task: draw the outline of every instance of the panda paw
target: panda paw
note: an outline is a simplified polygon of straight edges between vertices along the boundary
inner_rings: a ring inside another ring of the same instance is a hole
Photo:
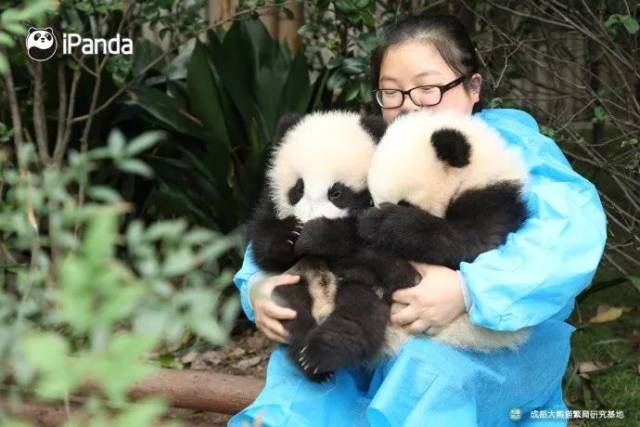
[[[274,237],[272,241],[271,251],[274,256],[278,257],[292,257],[294,254],[294,246],[302,230],[302,225],[295,217],[291,217],[284,220],[280,229],[274,232]]]
[[[330,343],[326,343],[321,339],[312,339],[307,340],[298,353],[296,363],[309,379],[316,382],[322,382],[333,378],[336,366],[332,366],[332,351]]]
[[[325,218],[316,218],[305,223],[295,243],[294,250],[297,256],[311,256],[324,257],[331,254],[330,248],[332,243],[331,238],[332,234],[331,221]]]

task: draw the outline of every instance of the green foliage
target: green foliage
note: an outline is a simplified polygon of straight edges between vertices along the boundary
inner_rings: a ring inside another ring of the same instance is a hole
[[[612,14],[608,18],[604,23],[605,27],[615,29],[619,27],[619,26],[623,26],[628,33],[633,35],[637,33],[640,29],[640,25],[635,17],[630,15]]]
[[[149,400],[130,405],[127,393],[134,383],[153,372],[154,368],[147,360],[150,353],[161,346],[176,345],[192,334],[214,344],[224,343],[239,311],[237,296],[225,296],[224,291],[231,280],[231,271],[222,270],[218,260],[230,251],[239,251],[240,239],[237,233],[226,236],[208,230],[191,227],[182,219],[161,221],[146,225],[138,219],[127,224],[122,221],[129,207],[114,189],[92,185],[90,171],[112,167],[148,173],[147,166],[134,157],[154,146],[164,135],[157,132],[143,134],[128,143],[118,130],[109,135],[107,146],[83,153],[73,153],[63,167],[38,170],[32,145],[21,146],[18,167],[0,162],[3,168],[0,180],[4,187],[0,217],[0,378],[12,373],[16,384],[24,390],[32,386],[37,396],[47,399],[65,399],[89,380],[98,385],[103,397],[84,408],[93,415],[91,423],[107,422],[111,425],[148,425],[164,412],[164,402]],[[87,186],[88,199],[79,204],[77,190],[81,183]],[[109,413],[112,408],[120,408],[113,417]]]
[[[596,123],[597,122],[603,122],[606,118],[606,112],[603,107],[599,106],[596,106],[593,111],[594,111],[594,117],[592,118],[592,122]]]
[[[369,60],[373,50],[379,44],[380,39],[375,30],[387,20],[387,14],[383,12],[383,21],[376,23],[375,16],[375,0],[324,0],[305,4],[308,19],[298,31],[305,43],[307,59],[314,71],[319,72],[319,78],[325,82],[316,95],[316,104],[325,107],[359,109],[361,105],[368,104],[372,101],[371,92],[372,88],[369,80]]]
[[[144,113],[143,117],[153,125],[168,130],[171,135],[163,150],[146,159],[155,171],[159,184],[147,204],[161,214],[170,215],[176,212],[187,215],[202,225],[227,232],[245,221],[262,188],[264,166],[269,146],[279,117],[286,112],[307,112],[311,107],[312,87],[303,51],[293,55],[286,44],[273,40],[260,21],[252,20],[235,21],[226,33],[218,35],[210,30],[207,42],[196,41],[190,56],[186,60],[178,58],[169,67],[178,78],[165,80],[164,85],[153,87],[139,85],[133,88],[128,106]]]

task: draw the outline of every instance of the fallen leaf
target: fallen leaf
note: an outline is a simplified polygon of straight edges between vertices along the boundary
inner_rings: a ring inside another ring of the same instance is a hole
[[[589,373],[596,373],[612,366],[612,363],[607,363],[599,361],[587,361],[585,362],[580,362],[578,366],[578,372],[581,377],[585,378],[589,378]]]
[[[198,370],[206,370],[211,368],[212,366],[216,366],[222,363],[223,359],[223,354],[218,351],[208,351],[197,355],[191,364],[191,369]]]
[[[241,357],[242,356],[246,354],[246,350],[240,347],[235,347],[237,348],[233,348],[228,354],[228,357],[235,358]]]
[[[624,313],[632,309],[628,307],[612,307],[605,304],[600,304],[597,309],[597,314],[590,319],[588,323],[601,323],[608,322],[616,320]]]
[[[189,364],[193,362],[197,357],[199,354],[200,353],[193,351],[191,351],[185,355],[181,358],[181,362],[185,364]]]
[[[238,362],[233,365],[235,368],[243,370],[256,365],[261,362],[262,358],[262,356],[255,356],[253,357],[248,359],[242,360]]]

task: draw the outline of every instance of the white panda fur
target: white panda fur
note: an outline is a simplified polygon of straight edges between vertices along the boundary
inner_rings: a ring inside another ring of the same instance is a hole
[[[367,176],[371,160],[375,151],[376,141],[360,124],[360,115],[356,113],[336,110],[307,114],[285,134],[274,152],[267,170],[267,175],[278,218],[284,218],[293,215],[303,223],[319,217],[333,219],[347,216],[348,212],[333,205],[327,198],[327,188],[333,181],[340,181],[354,190],[364,190],[367,186]],[[311,261],[303,259],[287,271],[288,274],[305,275],[313,301],[313,316],[320,324],[334,311],[337,280],[334,274],[316,260]],[[292,207],[287,200],[287,190],[293,186],[300,176],[305,180],[305,193],[301,201]],[[278,305],[286,303],[274,296]]]
[[[338,180],[354,190],[364,190],[367,186],[367,174],[375,149],[375,142],[372,136],[359,124],[360,116],[356,113],[341,111],[329,111],[309,114],[285,134],[282,141],[274,154],[267,176],[273,192],[272,198],[275,202],[278,218],[284,218],[292,214],[303,222],[316,218],[325,217],[330,219],[344,217],[349,213],[345,210],[338,208],[327,199],[327,183]],[[293,186],[299,177],[303,177],[305,182],[305,193],[303,199],[293,207],[287,201],[287,190]]]
[[[485,187],[489,184],[506,180],[518,181],[525,187],[529,173],[519,154],[509,147],[499,134],[479,118],[466,116],[451,112],[433,114],[425,110],[401,116],[391,123],[376,149],[368,175],[369,190],[376,205],[387,202],[396,203],[403,199],[435,216],[443,217],[449,201],[466,190]],[[530,331],[526,329],[515,331],[495,331],[472,324],[466,312],[432,338],[460,348],[485,352],[506,348],[515,349],[527,339]],[[471,146],[470,165],[463,168],[450,167],[438,159],[430,139],[433,133],[441,128],[455,129],[463,133]],[[410,336],[400,328],[391,325],[387,331],[387,353],[393,354]],[[395,303],[391,312],[399,311],[403,305]]]

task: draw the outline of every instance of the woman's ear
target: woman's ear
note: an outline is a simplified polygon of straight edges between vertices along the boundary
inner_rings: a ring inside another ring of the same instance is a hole
[[[477,73],[476,73],[471,76],[470,81],[470,85],[469,85],[472,98],[474,102],[478,102],[479,101],[482,84],[482,78],[481,74]]]

